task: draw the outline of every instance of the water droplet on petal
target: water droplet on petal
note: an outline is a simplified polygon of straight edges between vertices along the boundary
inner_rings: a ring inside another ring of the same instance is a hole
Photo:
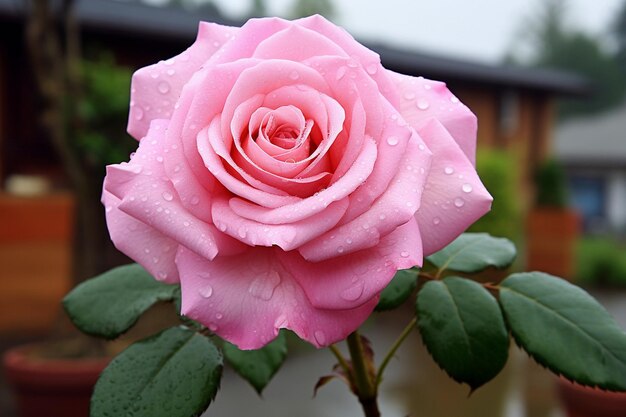
[[[188,221],[184,221],[183,224],[185,227],[189,227],[190,226],[190,222]]]
[[[297,80],[300,76],[298,72],[294,70],[289,74],[289,78],[292,80]]]
[[[404,93],[403,97],[407,100],[411,100],[415,99],[416,95],[413,91],[408,91]]]
[[[170,192],[166,191],[162,193],[162,198],[167,201],[171,201],[173,200],[173,196]]]
[[[250,285],[249,289],[249,293],[253,296],[260,299],[267,301],[271,299],[274,293],[276,287],[280,284],[281,280],[280,275],[275,271],[273,270],[269,272],[258,277],[254,279]]]
[[[463,183],[462,190],[463,192],[468,193],[472,192],[473,189],[471,185],[467,183],[465,183],[464,185]]]
[[[191,197],[190,202],[191,205],[198,205],[200,200],[198,196],[195,195]]]
[[[344,248],[343,246],[339,246],[337,249],[337,252],[341,254],[342,253],[344,252]]]
[[[219,313],[218,314],[217,312],[215,316],[217,320],[221,320],[223,318],[223,314]]]
[[[390,146],[394,146],[398,144],[399,142],[398,138],[394,136],[391,136],[387,138],[387,142]]]
[[[173,69],[169,69],[166,71],[167,75],[172,76],[175,74],[175,70]]]
[[[368,74],[373,75],[377,73],[378,69],[378,64],[372,63],[367,66],[366,70]]]
[[[431,85],[429,84],[425,84],[423,85],[424,89],[429,90],[431,89]]]
[[[433,224],[435,225],[439,225],[441,221],[441,219],[437,217],[433,218]]]
[[[218,330],[218,326],[214,323],[210,323],[209,325],[209,329],[213,332],[217,331]]]
[[[451,96],[450,99],[451,102],[454,103],[458,103],[460,102],[458,98],[454,96]]]
[[[243,239],[246,238],[247,235],[247,231],[245,227],[243,226],[238,229],[238,233],[239,237]]]
[[[357,283],[346,289],[341,292],[340,295],[341,298],[347,301],[354,301],[360,298],[363,293],[364,285],[363,281],[358,281]]]
[[[314,337],[316,341],[319,345],[324,345],[326,341],[326,337],[322,330],[318,330],[314,332]]]
[[[163,81],[159,83],[157,87],[159,92],[162,94],[167,94],[170,90],[170,84],[165,81]]]
[[[454,168],[450,167],[445,167],[444,170],[445,174],[450,175],[452,175],[454,172]]]
[[[162,163],[163,161],[163,157],[161,156],[157,156],[156,158],[157,162]]]
[[[200,288],[198,291],[199,295],[204,298],[209,298],[212,296],[213,292],[213,288],[209,285],[205,285],[205,286]]]
[[[159,271],[157,274],[158,278],[160,278],[162,280],[166,279],[168,276],[168,274],[164,271]]]
[[[139,121],[143,119],[144,117],[144,112],[142,108],[138,106],[137,106],[133,108],[134,112],[134,116],[135,120]]]
[[[419,110],[427,110],[430,106],[429,102],[424,99],[419,99],[416,104]]]
[[[465,202],[462,198],[456,198],[454,201],[454,205],[458,208],[460,208],[464,206]]]
[[[336,76],[336,80],[340,80],[345,76],[347,69],[346,67],[340,67],[337,71]]]
[[[384,220],[386,219],[386,215],[384,214],[380,214],[379,217],[380,220]]]

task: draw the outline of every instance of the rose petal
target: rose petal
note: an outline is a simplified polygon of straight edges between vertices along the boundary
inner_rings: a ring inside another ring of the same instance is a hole
[[[336,257],[320,262],[308,262],[303,258],[287,254],[280,257],[284,266],[295,278],[306,293],[312,305],[319,308],[344,310],[354,308],[368,302],[386,287],[398,269],[405,269],[421,264],[423,260],[420,235],[416,220],[412,219],[404,225],[396,228],[383,238],[378,244],[370,249],[359,251],[343,256],[339,253],[335,253]],[[342,242],[345,247],[350,245]]]
[[[183,314],[204,324],[212,331],[243,349],[258,349],[274,339],[281,328],[287,328],[317,347],[324,347],[343,339],[360,325],[371,313],[377,302],[376,296],[358,308],[347,310],[326,310],[313,307],[294,277],[283,265],[286,256],[299,256],[293,252],[284,252],[274,248],[252,248],[243,254],[233,257],[219,257],[212,261],[208,261],[183,248],[176,257],[180,274],[186,278],[181,282]]]
[[[128,132],[138,140],[146,135],[151,121],[155,119],[169,118],[180,95],[183,87],[191,77],[221,46],[225,42],[237,32],[240,28],[224,26],[212,23],[200,22],[196,41],[186,51],[175,57],[140,69],[134,73],[132,80],[131,99],[131,105],[128,126]]]
[[[305,259],[314,262],[327,261],[339,255],[351,253],[374,247],[380,243],[381,238],[393,232],[397,228],[411,220],[423,201],[423,191],[426,181],[425,174],[430,166],[431,155],[415,133],[406,147],[402,160],[398,164],[397,174],[383,194],[375,200],[369,209],[359,216],[348,222],[330,231],[321,237],[302,246],[298,250]]]
[[[319,33],[305,28],[299,25],[292,23],[285,29],[272,35],[260,42],[254,52],[253,57],[261,59],[283,59],[301,62],[313,56],[329,55],[336,56],[348,56],[338,45]]]
[[[173,240],[165,236],[152,227],[124,213],[118,209],[120,200],[105,189],[102,195],[102,201],[106,209],[107,226],[114,245],[122,252],[143,266],[157,280],[173,284],[178,283],[179,279],[178,272],[174,262],[178,244]],[[132,240],[127,237],[132,233]]]
[[[453,240],[474,222],[490,210],[492,198],[483,185],[472,164],[447,130],[439,121],[432,120],[419,129],[419,133],[426,143],[433,155],[431,168],[428,174],[427,184],[422,197],[422,204],[416,215],[423,240],[425,257],[441,249]]]
[[[377,153],[375,143],[371,140],[365,140],[365,145],[357,160],[345,175],[327,188],[312,196],[295,202],[271,208],[266,205],[261,207],[241,199],[233,199],[230,204],[233,211],[241,217],[249,219],[265,224],[282,224],[300,221],[323,211],[333,202],[342,200],[352,193],[368,176],[373,168]],[[243,194],[235,194],[241,196]]]
[[[121,211],[147,224],[166,236],[211,260],[218,251],[211,226],[199,221],[184,208],[175,189],[165,174],[161,160],[163,142],[162,137],[167,127],[167,120],[154,120],[151,124],[148,134],[140,143],[134,156],[129,163],[108,166],[105,180],[104,189],[109,192],[120,200],[118,207]]]
[[[439,121],[451,135],[465,154],[468,160],[474,165],[475,161],[477,125],[476,116],[447,89],[445,83],[425,79],[421,77],[412,77],[388,71],[402,97],[398,106],[399,111],[407,122],[418,130],[429,122],[433,118]]]
[[[214,217],[219,230],[251,246],[278,246],[284,250],[292,250],[328,231],[336,225],[345,213],[348,205],[348,200],[344,199],[331,204],[322,212],[299,221],[286,224],[264,224],[238,216],[232,209],[230,205],[239,200],[233,198],[228,201],[228,197],[216,198],[212,208]]]

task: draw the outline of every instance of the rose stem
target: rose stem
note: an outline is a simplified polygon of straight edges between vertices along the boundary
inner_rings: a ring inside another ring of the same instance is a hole
[[[393,344],[388,352],[385,356],[378,370],[375,382],[376,389],[380,384],[382,380],[383,373],[392,358],[397,350],[415,327],[417,320],[415,316],[404,329],[400,335]]]
[[[337,347],[333,344],[328,347],[330,351],[331,351],[338,361],[339,364],[345,373],[348,378],[350,377],[350,368],[346,360],[342,354]]]
[[[352,376],[357,392],[357,396],[362,407],[366,417],[380,417],[377,401],[377,390],[371,379],[367,368],[366,359],[364,355],[364,350],[360,336],[356,330],[348,336],[346,341],[348,345],[353,368]]]

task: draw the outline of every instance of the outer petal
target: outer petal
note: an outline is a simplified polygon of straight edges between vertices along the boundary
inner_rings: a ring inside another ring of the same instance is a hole
[[[194,44],[178,56],[138,70],[133,76],[131,94],[131,105],[128,126],[128,132],[138,140],[146,135],[151,121],[155,119],[169,118],[180,95],[183,87],[189,80],[212,55],[239,30],[239,28],[223,26],[214,23],[200,22],[197,39]]]
[[[102,197],[102,201],[106,209],[107,224],[112,241],[119,250],[143,266],[152,276],[158,280],[173,284],[179,282],[178,271],[174,262],[178,244],[152,227],[124,213],[118,209],[120,200],[112,194],[106,190],[106,182]]]
[[[305,291],[310,302],[317,308],[336,309],[343,310],[357,307],[365,303],[382,291],[392,278],[398,269],[405,269],[422,264],[422,252],[420,235],[416,220],[412,219],[404,225],[397,228],[381,240],[377,246],[344,256],[339,256],[319,263],[309,262],[302,258],[289,253],[281,254],[280,259]]]
[[[181,276],[186,277],[181,281],[182,297],[182,313],[208,326],[210,330],[242,349],[258,349],[273,340],[281,328],[291,329],[300,337],[318,347],[326,346],[343,339],[360,325],[371,313],[377,302],[376,296],[358,308],[347,310],[331,310],[317,309],[312,305],[291,273],[284,266],[278,254],[282,252],[282,256],[299,256],[293,252],[285,252],[272,248],[252,248],[245,253],[234,257],[217,257],[211,262],[185,249],[180,250],[177,256],[177,263]]]
[[[107,167],[107,175],[104,188],[120,200],[118,208],[125,213],[156,229],[164,235],[205,257],[211,259],[218,253],[214,235],[217,231],[214,227],[199,221],[184,208],[174,188],[164,172],[162,158],[163,135],[167,127],[167,120],[154,120],[147,136],[141,141],[138,149],[134,156],[128,164],[111,165]]]
[[[424,252],[426,256],[439,250],[449,243],[489,210],[491,206],[492,198],[481,182],[472,164],[442,124],[436,120],[432,120],[418,131],[433,154],[432,164],[427,180],[427,184],[422,197],[422,204],[416,215],[424,244]]]
[[[437,119],[451,135],[465,154],[468,160],[474,165],[475,162],[477,124],[476,116],[447,89],[445,83],[425,79],[421,77],[413,77],[387,71],[390,75],[401,95],[398,105],[399,111],[408,123],[418,130],[426,125],[430,119]]]

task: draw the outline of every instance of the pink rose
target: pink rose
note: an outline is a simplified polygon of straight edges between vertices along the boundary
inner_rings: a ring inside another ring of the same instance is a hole
[[[382,290],[398,270],[421,265],[423,257],[445,246],[490,208],[491,198],[481,183],[474,169],[476,117],[448,91],[443,83],[398,74],[381,67],[379,56],[354,40],[348,33],[319,16],[290,22],[276,18],[251,20],[240,29],[201,22],[196,43],[175,58],[141,69],[134,74],[128,131],[141,142],[130,162],[108,167],[103,196],[111,237],[118,248],[144,266],[157,279],[182,285],[182,312],[243,349],[259,348],[273,339],[281,328],[288,328],[319,348],[343,339],[370,315]]]

